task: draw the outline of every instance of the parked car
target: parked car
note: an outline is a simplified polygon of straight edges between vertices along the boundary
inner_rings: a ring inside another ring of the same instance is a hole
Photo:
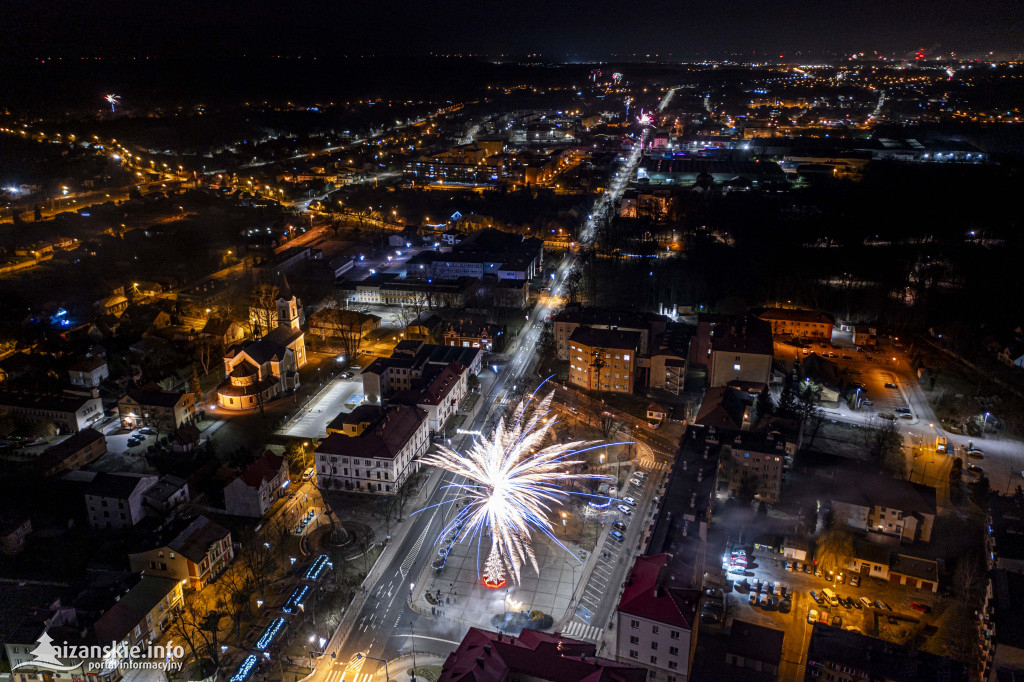
[[[647,476],[646,472],[640,471],[636,471],[633,475],[641,480],[646,480]]]
[[[809,564],[805,564],[803,570],[805,574],[812,574],[814,571],[813,565]]]
[[[931,607],[927,605],[916,602],[911,602],[910,604],[911,608],[918,611],[922,613],[930,613]]]
[[[611,524],[613,528],[621,531],[624,531],[628,528],[625,524],[620,521],[615,521]]]
[[[860,577],[857,573],[850,576],[849,583],[851,587],[859,587],[860,583]]]
[[[842,572],[836,575],[835,580],[836,584],[845,584],[846,580],[846,575]]]
[[[620,543],[624,541],[624,534],[617,530],[611,530],[609,534],[610,536]]]
[[[837,614],[832,617],[831,623],[832,627],[838,628],[842,628],[842,620],[841,616]]]
[[[822,605],[824,602],[824,600],[816,591],[812,590],[809,595],[817,604]]]
[[[632,497],[627,496],[627,497],[622,498],[625,503],[632,507],[636,507],[636,500]]]
[[[788,571],[792,571],[792,566],[791,562],[787,560],[787,561],[784,562],[784,570]]]
[[[752,606],[756,606],[758,602],[759,595],[752,590],[749,596],[748,603]]]
[[[868,399],[862,399],[861,402],[862,405],[870,407],[874,405],[872,401]]]
[[[984,474],[983,468],[981,466],[971,463],[969,463],[966,468],[969,473],[976,475],[980,477]]]
[[[869,607],[873,606],[873,602],[867,598],[862,596],[863,597],[860,597],[858,601],[865,606]]]
[[[785,588],[781,583],[776,583],[774,587],[773,594],[780,597],[784,594]]]
[[[819,612],[815,609],[811,608],[808,612],[807,621],[810,624],[816,624],[819,618]]]
[[[633,486],[642,488],[643,484],[643,482],[638,479],[634,478],[630,480],[630,484]]]
[[[742,593],[746,593],[750,591],[750,585],[747,579],[745,578],[741,580],[736,580],[734,583],[734,589],[738,592]]]
[[[911,413],[911,409],[909,407],[905,406],[895,407],[895,412],[899,414],[907,414]]]
[[[874,603],[877,608],[892,611],[892,608],[888,604],[881,600],[876,600]]]
[[[861,601],[853,599],[854,598],[849,598],[850,604],[856,609],[862,609],[863,605],[862,605]]]
[[[898,387],[895,383],[889,382],[887,382],[883,385],[888,389],[898,389]]]
[[[762,594],[759,596],[758,605],[763,608],[768,607],[770,603],[770,599],[768,594]]]
[[[799,561],[795,561],[793,565],[794,565],[794,569],[792,569],[796,572],[799,572],[803,570],[803,563]]]
[[[631,515],[631,508],[623,504],[621,504],[617,506],[617,508],[620,512],[626,515]]]

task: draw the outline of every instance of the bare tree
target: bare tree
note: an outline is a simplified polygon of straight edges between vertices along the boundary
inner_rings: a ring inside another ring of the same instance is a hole
[[[368,573],[369,569],[369,553],[374,545],[375,537],[375,532],[371,527],[364,525],[358,525],[355,531],[355,539],[357,546],[361,551],[364,565],[364,573]]]
[[[201,335],[193,344],[192,348],[193,356],[202,368],[204,376],[209,373],[212,362],[217,358],[223,356],[223,350],[215,340]]]
[[[277,290],[273,286],[267,283],[261,283],[252,288],[249,298],[249,317],[252,334],[256,339],[271,331],[276,313]]]
[[[208,631],[205,627],[207,618],[210,611],[209,605],[200,592],[190,591],[184,594],[176,617],[167,625],[167,631],[174,639],[182,641],[192,654],[193,660],[199,662],[206,658],[211,658],[216,664],[216,652],[212,651],[213,647],[213,641]]]
[[[269,539],[265,541],[262,536],[253,529],[248,528],[239,533],[238,559],[254,578],[255,586],[259,589],[262,598],[266,600],[266,588],[272,577],[274,560]]]
[[[954,575],[954,588],[959,598],[965,601],[971,601],[980,582],[981,574],[976,560],[973,556],[963,555],[958,558],[955,566]]]
[[[241,624],[243,617],[252,617],[251,606],[251,598],[255,585],[253,577],[241,562],[236,562],[226,571],[222,574],[219,580],[219,585],[224,594],[222,603],[232,620],[236,636],[236,646],[242,647]]]

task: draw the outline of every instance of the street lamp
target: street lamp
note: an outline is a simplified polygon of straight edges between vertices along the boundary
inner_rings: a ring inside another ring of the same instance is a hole
[[[983,426],[981,432],[981,438],[984,438],[985,430],[985,428],[987,424],[987,420],[991,413],[987,412],[986,411],[985,416],[983,422]]]
[[[380,661],[384,663],[385,667],[386,682],[390,679],[388,668],[388,659],[381,658],[365,655],[360,652],[356,654],[356,659],[360,660],[364,658],[372,660]]]

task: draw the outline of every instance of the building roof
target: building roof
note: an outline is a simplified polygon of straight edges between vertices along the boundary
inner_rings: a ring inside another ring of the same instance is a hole
[[[68,438],[52,446],[44,451],[37,460],[37,464],[47,470],[60,463],[99,440],[106,440],[104,435],[91,427],[86,427]]]
[[[727,652],[748,659],[755,660],[770,664],[777,667],[781,661],[784,638],[784,631],[735,619],[732,623]]]
[[[187,485],[187,481],[181,478],[169,474],[163,476],[152,486],[144,492],[144,498],[161,504],[169,499],[173,495]]]
[[[773,355],[773,341],[770,323],[757,317],[747,314],[733,319],[731,323],[719,323],[714,329],[712,340],[712,350],[717,352]]]
[[[339,413],[327,426],[328,430],[343,430],[343,427],[347,425],[357,426],[364,423],[373,423],[384,416],[386,409],[381,406],[369,404],[364,404],[356,407],[349,413]]]
[[[86,489],[85,495],[90,496],[123,500],[128,498],[141,486],[148,486],[155,481],[155,477],[143,474],[123,472],[111,473],[99,472]]]
[[[200,516],[195,519],[170,542],[167,546],[195,563],[199,563],[207,556],[210,546],[230,536],[230,531],[204,516]]]
[[[814,624],[807,652],[808,666],[808,680],[815,664],[830,663],[866,673],[866,677],[872,679],[884,679],[891,682],[966,682],[969,678],[963,663],[855,632],[818,624]]]
[[[179,391],[171,391],[140,389],[135,389],[127,391],[127,396],[142,406],[154,406],[168,408],[173,408],[185,397],[186,393]]]
[[[664,553],[655,555],[638,557],[627,579],[617,610],[621,613],[632,615],[683,629],[691,629],[695,623],[698,603],[701,594],[699,589],[671,587],[671,578],[666,570],[670,556]]]
[[[864,507],[878,506],[901,511],[905,514],[912,513],[936,514],[936,488],[889,477],[884,475],[844,469],[841,478],[837,478],[832,494],[833,500]]]
[[[895,560],[893,560],[889,568],[890,572],[938,583],[938,567],[937,562],[933,560],[910,556],[905,554],[897,554]]]
[[[829,314],[821,311],[813,310],[781,308],[771,308],[763,311],[756,316],[763,320],[770,320],[806,322],[834,324],[834,318]]]
[[[67,394],[55,395],[18,392],[0,391],[0,405],[24,409],[28,408],[53,412],[76,413],[87,403],[92,400],[99,400],[88,396],[78,396]]]
[[[519,637],[511,637],[477,628],[470,628],[457,649],[449,655],[442,667],[439,682],[503,682],[521,677],[528,679],[556,682],[643,682],[646,678],[646,670],[629,664],[596,657],[596,648],[593,644],[564,637],[557,633],[548,633],[525,629]]]
[[[416,404],[421,405],[440,405],[459,383],[460,379],[466,370],[465,366],[457,362],[452,362],[447,365],[430,383],[422,392]]]
[[[570,342],[593,348],[600,348],[620,350],[629,350],[636,352],[641,346],[641,336],[638,332],[586,327],[581,326],[576,328],[572,333],[569,339]]]
[[[1024,650],[1024,620],[1019,616],[1024,610],[1024,575],[1001,569],[997,569],[992,572],[992,585],[995,608],[994,617],[999,644],[1003,644]]]
[[[693,424],[723,429],[739,431],[743,425],[743,420],[747,405],[742,399],[740,392],[728,387],[713,387],[706,390],[696,417]]]
[[[278,455],[268,449],[255,461],[248,466],[238,477],[248,486],[254,488],[260,488],[265,481],[270,481],[280,473],[284,460],[283,456]]]
[[[85,373],[94,371],[107,365],[106,358],[96,355],[87,355],[70,366],[68,370],[75,372],[80,372]]]
[[[375,424],[357,436],[350,436],[336,432],[330,434],[317,445],[316,452],[328,455],[355,456],[363,458],[394,459],[426,419],[427,415],[422,409],[401,405],[390,405],[382,419],[378,418]]]
[[[854,558],[863,561],[867,561],[879,565],[888,566],[890,561],[890,552],[888,548],[859,538],[854,538]]]
[[[147,615],[174,590],[178,583],[178,579],[153,576],[143,576],[141,580],[123,596],[95,622],[94,628],[99,642],[119,642],[125,639],[134,627],[145,621]]]

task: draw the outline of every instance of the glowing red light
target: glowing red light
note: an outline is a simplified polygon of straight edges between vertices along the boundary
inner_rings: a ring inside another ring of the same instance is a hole
[[[493,589],[498,589],[506,585],[507,581],[502,577],[499,576],[496,580],[489,577],[484,577],[483,582],[486,588]]]

